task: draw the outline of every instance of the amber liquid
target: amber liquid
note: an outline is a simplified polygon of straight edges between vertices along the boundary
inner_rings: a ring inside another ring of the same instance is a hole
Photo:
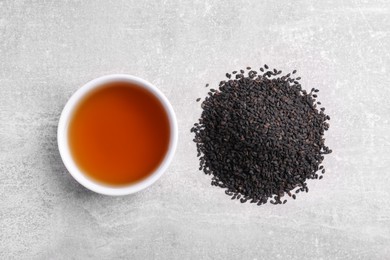
[[[162,162],[168,149],[170,137],[170,128],[167,113],[160,101],[148,91],[136,85],[124,82],[114,82],[106,85],[96,90],[83,99],[73,113],[69,128],[69,143],[72,156],[79,168],[88,176],[98,182],[109,185],[119,186],[137,182],[149,176]]]

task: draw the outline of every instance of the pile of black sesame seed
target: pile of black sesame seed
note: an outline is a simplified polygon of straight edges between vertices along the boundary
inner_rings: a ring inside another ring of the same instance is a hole
[[[228,79],[220,82],[218,89],[211,89],[201,106],[203,110],[200,119],[190,131],[196,134],[194,139],[200,159],[200,168],[205,173],[213,176],[211,184],[226,189],[225,193],[235,199],[239,199],[243,203],[247,201],[260,205],[266,203],[269,199],[272,204],[283,204],[287,202],[286,197],[296,198],[295,193],[308,192],[307,179],[322,179],[325,170],[321,164],[324,159],[324,155],[332,152],[325,144],[324,133],[329,127],[329,116],[324,113],[324,108],[317,107],[322,104],[316,100],[318,89],[313,89],[309,92],[303,90],[299,82],[300,77],[294,78],[295,70],[291,73],[281,76],[282,71],[276,69],[270,70],[266,64],[258,72],[248,67],[247,73],[243,70],[225,74]]]

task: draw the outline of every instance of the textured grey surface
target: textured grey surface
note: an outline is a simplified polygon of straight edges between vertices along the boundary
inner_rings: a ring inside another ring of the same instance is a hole
[[[115,259],[119,258],[138,259],[390,259],[390,102],[390,91],[388,77],[390,66],[390,2],[362,0],[302,1],[82,1],[0,1],[0,259]],[[201,112],[195,99],[206,94],[205,83],[217,85],[226,72],[249,66],[258,67],[265,63],[284,70],[298,69],[306,88],[316,87],[320,89],[320,99],[332,118],[327,140],[334,153],[326,158],[327,174],[323,180],[309,182],[310,191],[282,206],[267,205],[258,207],[229,200],[222,190],[209,185],[210,178],[197,170],[196,152],[189,130]],[[93,78],[110,73],[127,73],[143,77],[158,86],[170,100],[177,114],[180,131],[177,153],[168,171],[154,186],[133,196],[106,197],[87,191],[73,180],[64,167],[57,151],[56,128],[62,107],[76,89]]]

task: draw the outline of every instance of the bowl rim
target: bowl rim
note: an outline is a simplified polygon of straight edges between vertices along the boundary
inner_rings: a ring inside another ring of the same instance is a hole
[[[176,150],[178,139],[178,128],[176,116],[172,106],[169,101],[159,89],[149,82],[145,80],[135,76],[127,74],[111,74],[96,78],[86,83],[71,96],[64,107],[62,111],[58,125],[57,134],[57,140],[59,152],[63,162],[68,171],[76,181],[88,189],[97,193],[114,196],[119,196],[131,194],[138,192],[150,186],[158,180],[167,169],[173,158]],[[104,86],[105,84],[118,81],[132,83],[144,88],[149,91],[157,97],[165,109],[168,117],[170,128],[170,139],[168,149],[163,160],[160,164],[158,168],[147,177],[137,182],[123,186],[110,186],[96,181],[87,176],[77,165],[72,157],[68,140],[68,134],[69,122],[72,117],[74,110],[82,99],[92,91]]]

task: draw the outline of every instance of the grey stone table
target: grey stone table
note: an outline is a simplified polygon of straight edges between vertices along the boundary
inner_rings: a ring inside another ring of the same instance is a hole
[[[390,2],[361,0],[287,1],[135,1],[131,0],[109,1],[46,1],[0,0],[0,259],[333,259],[390,259],[390,89],[388,76],[390,72]],[[217,85],[227,72],[248,66],[257,67],[265,63],[288,72],[297,68],[306,88],[316,87],[320,89],[320,99],[331,116],[331,128],[327,135],[327,143],[334,151],[325,161],[327,172],[323,180],[309,182],[310,191],[281,206],[267,205],[259,207],[230,200],[221,189],[210,186],[210,178],[199,171],[195,148],[189,130],[200,114],[200,108],[195,99],[206,94],[205,84]],[[180,131],[176,155],[166,174],[153,186],[133,196],[109,197],[96,194],[85,189],[73,180],[63,165],[57,149],[56,130],[60,113],[68,98],[84,83],[96,77],[111,73],[129,73],[146,79],[158,86],[170,100],[177,114]]]

